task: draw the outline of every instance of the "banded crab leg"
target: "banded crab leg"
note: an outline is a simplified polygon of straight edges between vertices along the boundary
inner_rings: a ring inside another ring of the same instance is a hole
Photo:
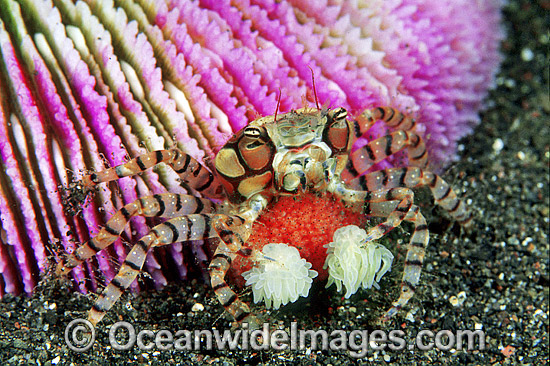
[[[383,317],[383,320],[387,320],[397,313],[413,296],[420,279],[425,252],[429,241],[429,233],[426,221],[417,206],[412,203],[413,193],[409,188],[392,188],[374,193],[349,190],[343,192],[343,188],[338,192],[344,201],[356,203],[363,199],[365,213],[370,216],[387,217],[385,221],[367,231],[367,240],[374,240],[396,227],[404,220],[414,223],[414,231],[410,240],[404,264],[404,271],[401,283],[400,295]]]
[[[150,232],[141,238],[133,247],[128,254],[117,274],[101,293],[92,307],[88,315],[88,320],[95,326],[136,278],[140,272],[144,264],[148,251],[154,247],[171,244],[177,242],[183,242],[195,240],[201,240],[221,236],[227,239],[228,233],[219,232],[219,228],[224,226],[220,223],[226,222],[235,223],[242,222],[242,218],[238,216],[230,216],[219,214],[191,214],[184,216],[176,217],[169,220],[152,228]]]
[[[147,153],[130,160],[126,163],[84,176],[81,182],[84,186],[85,192],[99,183],[113,181],[123,177],[136,175],[161,163],[165,163],[173,169],[180,177],[189,186],[207,197],[214,198],[223,198],[223,186],[209,170],[192,157],[177,148],[173,148],[168,150],[160,150]]]
[[[345,202],[353,204],[359,203],[363,204],[363,210],[368,216],[371,210],[370,208],[373,203],[381,203],[394,201],[398,202],[386,216],[387,217],[385,221],[369,229],[366,240],[370,241],[378,239],[401,224],[413,206],[414,194],[409,188],[403,187],[392,188],[375,192],[367,191],[356,191],[342,187],[333,193]]]
[[[395,108],[386,106],[387,107],[381,107],[365,110],[359,117],[359,122],[356,121],[356,130],[359,130],[363,134],[374,125],[375,122],[379,120],[383,122],[390,127],[400,130],[409,131],[414,129],[416,122],[414,118],[402,112]]]
[[[423,141],[418,135],[413,132],[407,131],[395,131],[387,135],[374,140],[350,154],[350,156],[342,176],[346,180],[350,180],[360,175],[365,172],[375,164],[400,151],[407,147],[409,165],[425,168],[428,160],[427,150]]]
[[[428,160],[427,150],[423,139],[413,131],[416,122],[413,118],[404,114],[398,110],[390,107],[381,107],[364,111],[354,123],[355,136],[358,138],[368,131],[377,120],[383,121],[390,127],[398,130],[387,135],[374,140],[350,154],[350,158],[342,175],[345,180],[350,180],[362,174],[375,164],[396,153],[406,148],[410,165],[423,168],[426,167]]]
[[[242,248],[246,240],[250,234],[250,226],[240,217],[238,217],[239,221],[223,219],[216,222],[216,227],[222,240],[216,250],[209,267],[211,281],[211,285],[220,303],[230,315],[231,314],[237,323],[245,322],[249,323],[252,328],[256,328],[259,324],[257,318],[252,314],[248,305],[239,299],[238,295],[231,289],[225,280],[225,276],[229,270],[232,262],[238,254],[245,255],[249,255],[248,250],[245,253]],[[239,230],[236,229],[240,226]]]
[[[404,270],[401,282],[400,297],[393,303],[391,308],[384,314],[382,320],[387,321],[397,313],[413,297],[420,279],[426,249],[429,242],[429,233],[427,223],[418,206],[413,205],[404,220],[414,223],[414,230],[408,245],[408,249],[404,263]],[[375,215],[375,209],[372,209],[370,214]]]
[[[372,172],[360,177],[356,178],[361,188],[366,191],[376,191],[385,190],[398,187],[404,187],[413,188],[423,186],[427,186],[430,190],[434,198],[436,204],[440,206],[450,214],[452,218],[465,227],[469,226],[473,217],[470,211],[468,211],[465,204],[460,200],[447,182],[435,174],[417,167],[408,167],[404,168],[393,168]]]
[[[249,325],[250,329],[258,328],[260,323],[256,316],[252,315],[248,305],[238,298],[238,296],[229,286],[225,280],[225,277],[230,268],[232,262],[237,255],[250,256],[251,252],[249,248],[244,248],[243,246],[250,236],[252,225],[267,204],[267,200],[259,194],[251,198],[248,202],[249,208],[245,211],[237,216],[229,216],[221,217],[215,223],[218,234],[221,240],[215,252],[209,267],[211,281],[211,285],[219,301],[228,313],[230,313],[238,324],[247,322]]]
[[[347,181],[351,181],[352,186],[362,190],[375,191],[398,187],[407,187],[411,188],[425,185],[429,187],[436,202],[461,224],[465,226],[469,225],[472,217],[464,205],[457,197],[448,184],[436,174],[423,170],[426,166],[428,156],[425,145],[421,137],[411,131],[415,125],[414,119],[391,107],[380,107],[364,111],[360,116],[359,121],[354,121],[357,138],[361,136],[378,120],[383,121],[389,126],[400,130],[370,142],[352,153],[342,176]],[[399,151],[407,147],[410,168],[392,168],[363,175],[372,165]]]
[[[154,217],[173,218],[187,215],[195,213],[212,213],[216,207],[214,203],[207,199],[199,198],[184,194],[163,193],[144,197],[126,205],[116,212],[108,221],[98,234],[88,241],[79,247],[63,261],[59,262],[57,266],[56,273],[60,275],[66,274],[72,269],[93,256],[117,240],[131,218],[137,216]]]

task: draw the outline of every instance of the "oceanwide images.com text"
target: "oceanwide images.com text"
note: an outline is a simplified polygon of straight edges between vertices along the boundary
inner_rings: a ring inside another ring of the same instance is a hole
[[[296,322],[291,323],[290,330],[286,329],[270,330],[270,323],[264,323],[261,329],[251,330],[245,322],[240,329],[220,331],[216,329],[202,330],[182,330],[172,331],[164,329],[154,331],[146,329],[137,331],[131,323],[121,321],[113,324],[108,331],[108,343],[115,351],[125,351],[135,347],[143,351],[157,350],[162,351],[173,350],[177,351],[224,350],[273,350],[277,351],[290,350],[301,350],[309,348],[313,351],[321,350],[348,351],[352,357],[360,358],[365,356],[369,349],[399,351],[404,349],[426,351],[435,348],[442,351],[455,350],[485,350],[485,334],[480,330],[473,331],[469,330],[441,330],[436,332],[429,330],[421,330],[411,341],[407,341],[407,334],[401,330],[384,331],[380,330],[337,330],[327,331],[322,329],[312,330],[299,329]],[[65,341],[72,350],[78,352],[88,351],[94,344],[96,337],[96,330],[88,320],[76,319],[69,323],[65,330]]]

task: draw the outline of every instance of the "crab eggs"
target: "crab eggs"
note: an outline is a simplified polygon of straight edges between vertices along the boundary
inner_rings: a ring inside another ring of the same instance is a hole
[[[393,254],[381,244],[366,241],[367,235],[365,230],[361,228],[366,226],[367,219],[359,212],[328,196],[318,196],[311,193],[298,197],[281,197],[273,207],[261,216],[254,225],[253,232],[246,244],[253,252],[250,258],[237,257],[232,268],[232,276],[239,285],[251,286],[255,303],[265,302],[266,307],[277,309],[282,305],[296,301],[300,296],[307,297],[314,279],[327,281],[327,288],[334,283],[339,292],[344,291],[347,299],[361,288],[379,288],[377,284],[385,273],[391,269]]]

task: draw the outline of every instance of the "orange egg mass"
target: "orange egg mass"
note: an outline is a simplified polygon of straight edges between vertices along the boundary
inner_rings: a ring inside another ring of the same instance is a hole
[[[252,233],[245,246],[253,250],[261,251],[264,245],[271,243],[282,243],[291,245],[296,247],[300,253],[301,257],[312,264],[312,268],[319,273],[317,279],[325,281],[329,274],[323,268],[327,254],[324,246],[332,241],[334,233],[340,227],[353,224],[361,227],[365,226],[367,219],[358,209],[351,207],[345,207],[341,201],[334,199],[332,195],[326,194],[320,196],[310,193],[298,196],[280,196],[276,202],[271,204],[254,224]],[[244,284],[244,279],[240,275],[251,268],[253,264],[249,258],[239,256],[233,261],[230,272],[239,286]]]

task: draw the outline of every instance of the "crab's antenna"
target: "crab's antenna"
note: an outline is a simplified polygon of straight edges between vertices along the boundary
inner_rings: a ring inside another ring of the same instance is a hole
[[[317,96],[314,77],[314,72],[312,68],[308,65],[308,67],[311,71],[312,75],[312,82],[313,90],[315,98],[316,106],[318,110],[320,109]]]
[[[278,121],[277,120],[277,114],[279,109],[281,97],[281,90],[279,86],[279,94],[277,102],[276,110],[274,116],[274,122]]]

